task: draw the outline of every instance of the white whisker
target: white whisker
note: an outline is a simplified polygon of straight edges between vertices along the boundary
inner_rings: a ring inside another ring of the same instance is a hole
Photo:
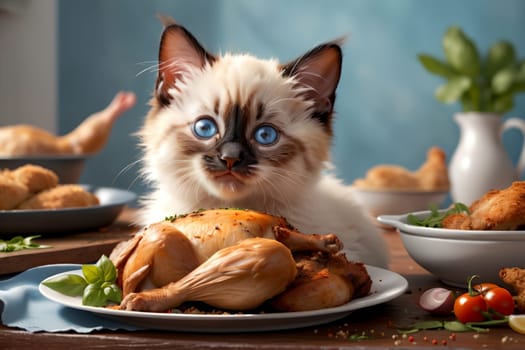
[[[147,72],[152,72],[156,73],[159,69],[158,68],[158,63],[155,61],[144,61],[137,64],[143,65],[148,64],[149,66],[142,70],[138,72],[135,76],[137,77]]]

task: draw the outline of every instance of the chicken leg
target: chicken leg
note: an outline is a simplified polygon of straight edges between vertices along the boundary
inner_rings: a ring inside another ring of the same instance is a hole
[[[136,98],[134,94],[129,92],[118,92],[109,105],[101,111],[93,114],[87,118],[70,133],[62,136],[56,136],[42,129],[29,125],[18,125],[8,126],[0,128],[0,155],[7,156],[45,155],[64,154],[91,154],[100,151],[106,143],[114,123],[116,119],[135,104]]]
[[[296,275],[296,265],[289,249],[281,243],[274,240],[262,238],[248,238],[235,245],[219,250],[201,265],[184,277],[161,288],[126,295],[120,305],[120,309],[159,312],[176,307],[186,301],[201,301],[218,308],[237,310],[246,310],[253,309],[259,306],[265,301],[282,292],[294,279]]]

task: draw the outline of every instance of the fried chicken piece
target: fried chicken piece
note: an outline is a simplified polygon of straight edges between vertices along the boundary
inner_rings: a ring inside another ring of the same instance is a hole
[[[470,214],[462,213],[447,216],[442,222],[442,227],[452,229],[475,230],[517,230],[525,227],[525,181],[515,181],[508,188],[501,190],[491,190],[473,203],[469,208]]]
[[[5,169],[0,172],[0,210],[8,210],[16,208],[19,204],[31,197],[35,193],[56,186],[58,179],[57,175],[53,172],[40,166],[32,165],[26,165],[13,170]]]
[[[70,133],[62,136],[56,136],[42,129],[29,125],[18,125],[8,126],[0,128],[0,155],[8,156],[46,155],[61,154],[89,154],[98,152],[105,144],[108,138],[114,123],[118,117],[135,104],[135,97],[134,93],[119,92],[105,109],[89,116]]]
[[[9,176],[4,176],[2,171],[0,174],[0,210],[9,210],[13,209],[30,196],[30,194],[26,186],[14,180]]]
[[[354,183],[355,187],[371,189],[403,189],[426,190],[430,191],[437,190],[448,190],[450,186],[446,161],[446,156],[444,151],[437,147],[433,147],[428,150],[426,160],[417,171],[413,172],[403,167],[396,165],[379,165],[372,168],[368,171],[364,179],[357,179]]]
[[[38,193],[28,199],[17,206],[17,209],[54,209],[80,207],[86,207],[100,204],[98,198],[93,194],[87,191],[80,186],[71,184],[69,185],[60,185]]]
[[[11,171],[11,177],[16,181],[26,186],[30,193],[36,193],[57,186],[58,182],[58,176],[54,172],[50,170],[36,165],[28,164]]]
[[[508,267],[500,269],[499,274],[500,279],[504,282],[512,287],[517,295],[514,298],[516,302],[516,306],[521,313],[525,313],[525,270],[517,267]]]

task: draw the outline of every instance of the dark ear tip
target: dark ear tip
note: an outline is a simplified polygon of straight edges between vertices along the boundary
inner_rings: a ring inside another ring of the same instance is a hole
[[[166,26],[165,27],[163,31],[163,35],[167,34],[165,33],[180,31],[184,33],[188,32],[187,31],[184,27],[176,23],[172,23]]]

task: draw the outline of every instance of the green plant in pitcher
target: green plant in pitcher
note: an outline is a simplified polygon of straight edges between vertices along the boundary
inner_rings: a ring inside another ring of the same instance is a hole
[[[514,46],[510,42],[503,40],[494,43],[485,55],[480,54],[475,43],[458,26],[450,26],[443,36],[442,45],[445,56],[445,60],[433,57],[427,54],[419,54],[418,59],[426,70],[443,78],[447,81],[436,89],[435,96],[439,101],[449,104],[460,101],[463,111],[485,112],[503,114],[513,108],[515,95],[525,91],[525,59],[518,59]]]

